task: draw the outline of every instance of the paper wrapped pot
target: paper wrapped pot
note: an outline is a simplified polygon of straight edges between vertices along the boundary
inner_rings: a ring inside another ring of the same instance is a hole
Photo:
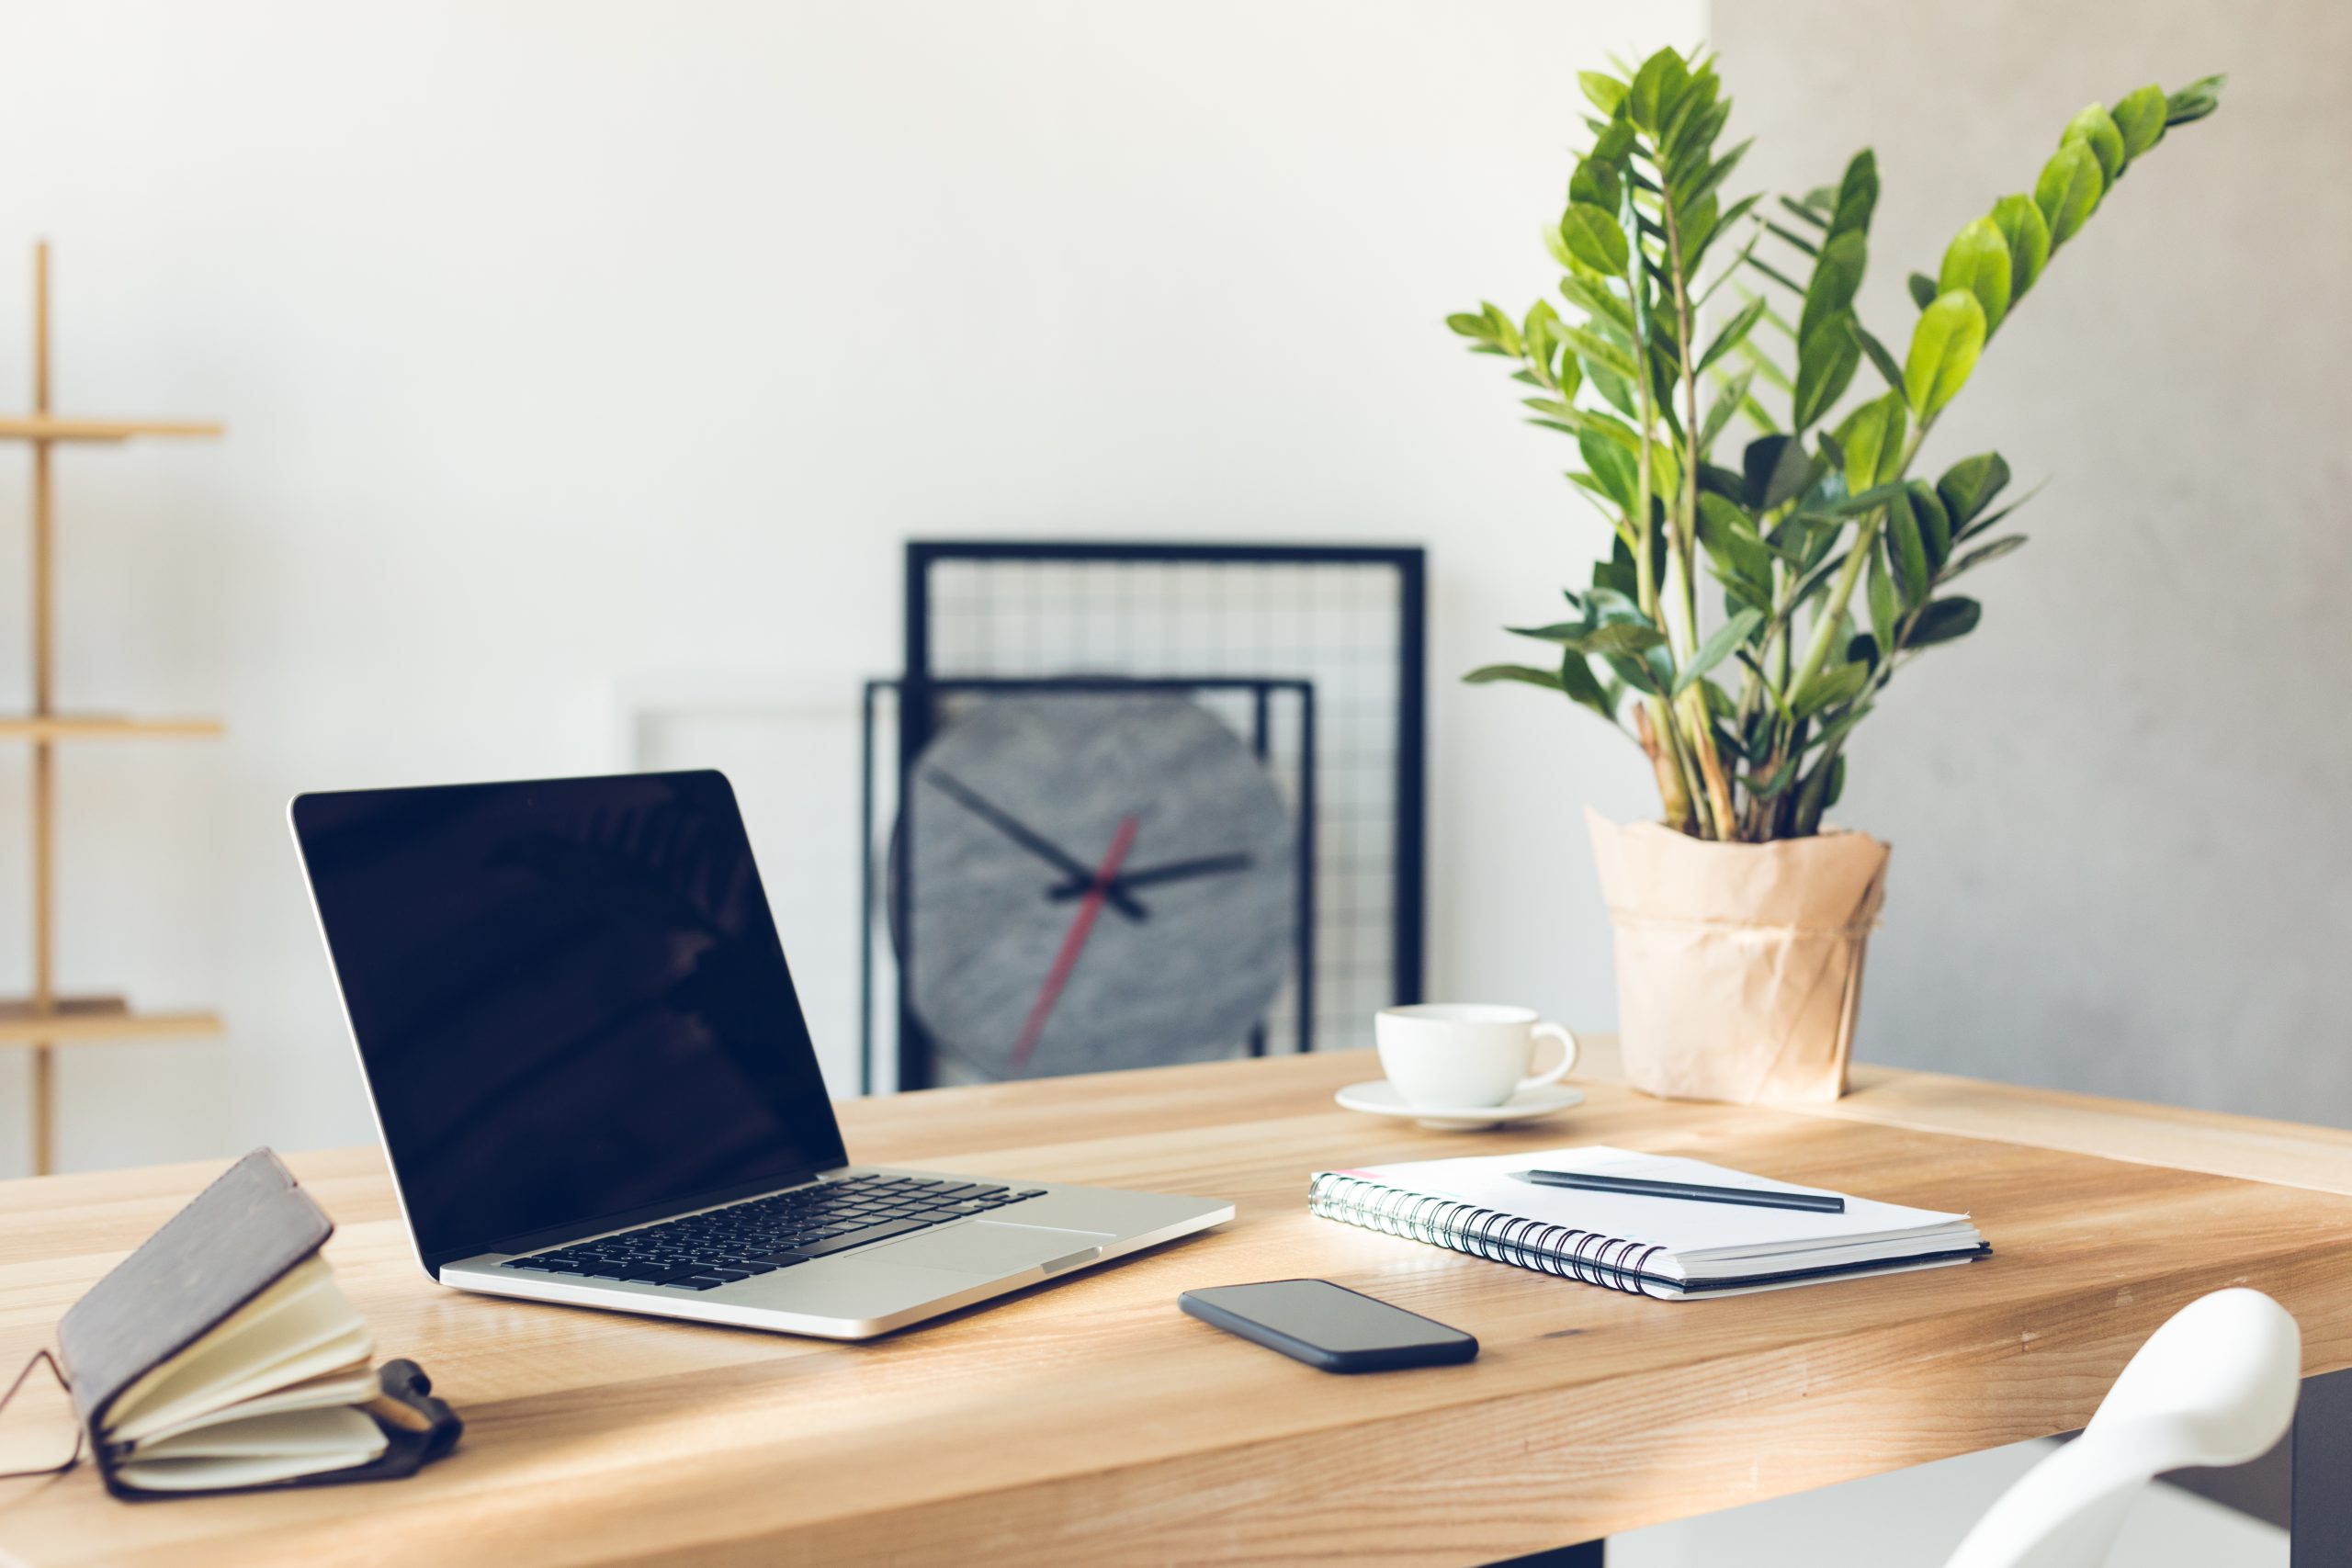
[[[1828,1101],[1845,1093],[1868,938],[1882,906],[1890,847],[1866,835],[1840,830],[1760,845],[1699,840],[1655,821],[1618,826],[1588,808],[1588,822],[1615,936],[1620,1032],[1627,1081],[1644,1092],[1663,1097],[1756,1103]]]

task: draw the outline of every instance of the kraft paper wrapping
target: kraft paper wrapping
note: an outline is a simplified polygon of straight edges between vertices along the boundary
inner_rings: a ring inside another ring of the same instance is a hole
[[[1655,821],[1617,826],[1588,807],[1588,820],[1605,897],[1614,924],[1622,1047],[1628,1080],[1638,1089],[1662,1097],[1750,1102],[1827,1102],[1845,1093],[1867,941],[1883,902],[1890,847],[1866,835],[1840,830],[1760,845],[1699,840]]]

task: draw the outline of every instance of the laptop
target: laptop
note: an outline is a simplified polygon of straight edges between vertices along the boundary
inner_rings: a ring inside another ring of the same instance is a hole
[[[862,1339],[1183,1236],[1232,1218],[1229,1201],[850,1162],[729,783],[711,771],[303,795],[290,804],[291,825],[412,1238],[425,1271],[445,1285],[495,1295],[836,1338]]]

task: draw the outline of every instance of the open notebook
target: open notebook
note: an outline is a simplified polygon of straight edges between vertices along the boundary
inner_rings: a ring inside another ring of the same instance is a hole
[[[374,1339],[320,1252],[333,1224],[267,1149],[243,1158],[95,1286],[60,1322],[59,1339],[74,1401],[109,1489],[120,1495],[187,1493],[404,1474],[454,1442],[458,1423],[410,1362],[373,1368]]]
[[[1670,1300],[1770,1289],[1836,1278],[1962,1263],[1990,1250],[1968,1217],[1848,1197],[1843,1213],[1815,1213],[1537,1187],[1514,1179],[1517,1172],[1544,1169],[1795,1192],[1821,1192],[1695,1160],[1597,1146],[1409,1163],[1317,1173],[1310,1187],[1311,1210],[1318,1215],[1589,1283]]]
[[[117,1480],[141,1490],[177,1491],[253,1485],[370,1463],[389,1446],[384,1431],[361,1407],[378,1395],[371,1334],[339,1288],[325,1259],[314,1254],[186,1349],[152,1369],[114,1399],[96,1439],[113,1455]]]

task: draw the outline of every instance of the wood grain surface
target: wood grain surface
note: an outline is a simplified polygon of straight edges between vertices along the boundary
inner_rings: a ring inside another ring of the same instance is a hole
[[[1339,1111],[1331,1091],[1375,1072],[1369,1055],[1327,1055],[928,1092],[842,1106],[853,1156],[867,1162],[1170,1190],[1234,1199],[1239,1217],[1221,1231],[865,1346],[811,1341],[466,1295],[430,1284],[409,1252],[378,1155],[346,1150],[289,1160],[341,1227],[328,1252],[388,1355],[417,1358],[469,1424],[458,1453],[412,1480],[384,1485],[125,1506],[105,1498],[92,1473],[0,1483],[0,1551],[22,1564],[703,1563],[1476,1563],[2081,1426],[2136,1343],[2181,1303],[2228,1283],[2266,1289],[2300,1317],[2310,1373],[2352,1364],[2352,1145],[2340,1134],[1871,1069],[1849,1100],[1808,1112],[1655,1101],[1587,1075],[1588,1104],[1552,1123],[1472,1135],[1437,1134]],[[1659,1150],[1907,1203],[1971,1209],[1996,1253],[1968,1267],[1709,1302],[1654,1302],[1577,1285],[1308,1217],[1306,1180],[1323,1166],[1549,1147],[1580,1141]],[[0,1182],[0,1355],[11,1367],[43,1342],[70,1300],[218,1171],[219,1163]],[[1188,1287],[1297,1276],[1330,1278],[1475,1332],[1485,1348],[1473,1365],[1352,1378],[1317,1373],[1180,1314],[1174,1297]]]

